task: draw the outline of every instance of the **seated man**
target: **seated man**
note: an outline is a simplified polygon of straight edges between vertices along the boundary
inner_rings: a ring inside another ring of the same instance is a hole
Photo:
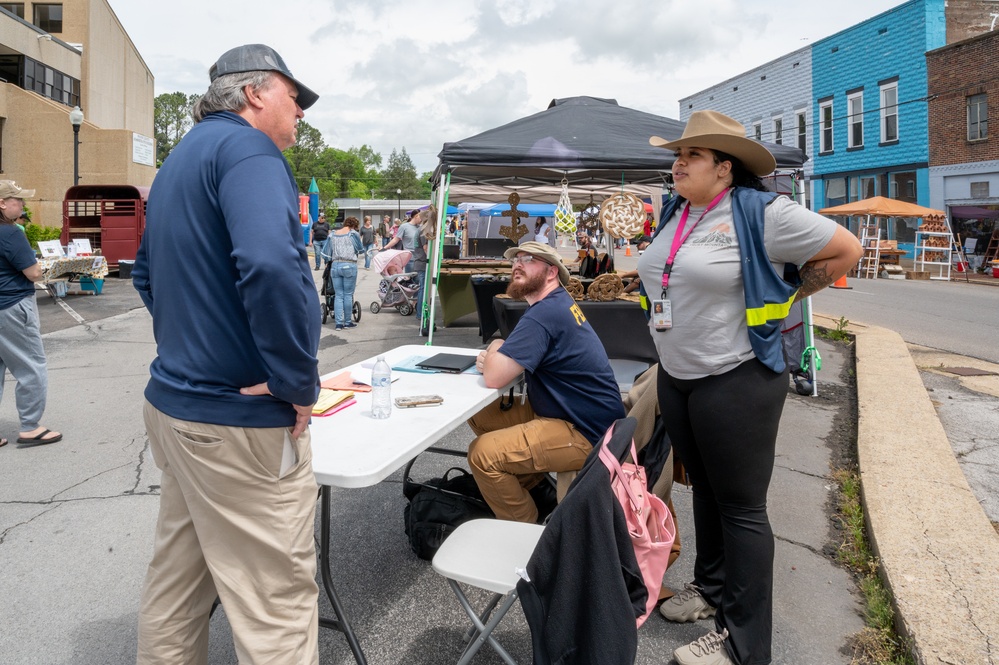
[[[533,241],[506,251],[505,256],[514,260],[508,296],[526,299],[530,306],[506,341],[496,340],[478,356],[476,365],[489,387],[503,387],[524,371],[527,385],[527,404],[517,400],[509,410],[502,410],[498,400],[467,421],[477,436],[467,451],[470,468],[482,494],[498,518],[526,522],[538,521],[538,509],[529,492],[549,472],[580,470],[589,451],[615,420],[625,416],[621,396],[603,346],[573,298],[563,288],[570,276],[554,248]]]
[[[618,273],[622,280],[626,282],[625,286],[624,293],[631,293],[639,288],[640,282],[637,269],[629,271]],[[637,239],[636,247],[640,255],[648,246],[652,239],[646,235]]]

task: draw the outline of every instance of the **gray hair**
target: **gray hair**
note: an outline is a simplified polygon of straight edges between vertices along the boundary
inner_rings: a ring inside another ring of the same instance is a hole
[[[196,124],[209,114],[224,111],[238,112],[244,108],[247,102],[244,87],[248,85],[255,91],[268,88],[274,77],[274,73],[270,71],[252,71],[221,75],[217,77],[211,84],[205,94],[201,96],[195,105],[193,112],[193,117]]]

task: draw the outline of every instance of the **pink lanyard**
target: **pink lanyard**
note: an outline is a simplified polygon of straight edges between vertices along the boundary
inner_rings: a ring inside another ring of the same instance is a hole
[[[669,280],[676,254],[682,245],[690,235],[696,226],[710,210],[712,210],[723,198],[730,188],[726,188],[716,196],[687,231],[685,235],[683,232],[689,215],[690,207],[689,201],[685,206],[674,235],[669,256],[666,261],[664,268],[662,280],[662,298],[665,299]]]

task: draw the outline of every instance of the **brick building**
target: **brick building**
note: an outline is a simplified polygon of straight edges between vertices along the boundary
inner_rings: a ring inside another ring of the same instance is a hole
[[[60,2],[0,2],[0,179],[13,179],[21,185],[38,191],[36,199],[28,202],[35,222],[51,226],[61,226],[61,207],[65,192],[74,182],[74,133],[68,116],[75,105],[82,109],[86,117],[80,129],[79,169],[81,185],[104,184],[150,185],[155,174],[155,148],[153,138],[154,78],[106,0],[64,0]]]
[[[985,244],[999,214],[999,140],[997,136],[999,100],[999,29],[928,52],[926,56],[929,100],[929,141],[930,203],[932,207],[948,210],[957,233],[964,239],[975,238],[980,246]],[[994,9],[999,13],[999,2]]]

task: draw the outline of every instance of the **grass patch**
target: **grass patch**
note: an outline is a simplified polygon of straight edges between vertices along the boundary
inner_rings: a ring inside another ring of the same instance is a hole
[[[878,575],[879,562],[872,554],[867,537],[861,498],[859,474],[853,468],[834,470],[833,475],[839,488],[839,507],[838,515],[843,527],[844,541],[839,548],[837,558],[859,579],[859,586],[865,598],[867,627],[853,638],[854,653],[852,663],[859,665],[916,665],[907,644],[895,631],[894,622],[895,615],[891,596]]]
[[[844,316],[840,318],[833,329],[823,328],[818,328],[816,334],[821,337],[832,341],[843,342],[851,342],[852,336],[846,329],[850,322]]]

